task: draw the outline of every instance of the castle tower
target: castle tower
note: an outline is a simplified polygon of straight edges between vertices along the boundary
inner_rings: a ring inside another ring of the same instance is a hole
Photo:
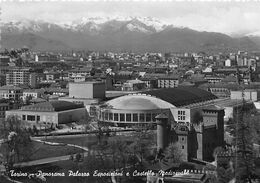
[[[165,149],[168,145],[167,133],[168,129],[167,131],[168,117],[164,114],[162,113],[160,114],[155,117],[157,124],[157,148],[158,152],[161,148],[161,150]]]
[[[223,146],[224,144],[224,109],[216,107],[217,106],[213,106],[211,107],[206,108],[208,109],[203,109],[203,121],[202,140],[202,159],[208,161],[214,160],[213,155],[214,150],[216,147]]]
[[[178,142],[180,145],[180,149],[182,152],[184,160],[187,161],[188,159],[189,153],[190,155],[189,151],[190,149],[189,147],[189,143],[188,145],[189,141],[188,137],[189,135],[189,128],[185,125],[178,125],[175,130],[176,133],[178,137]]]

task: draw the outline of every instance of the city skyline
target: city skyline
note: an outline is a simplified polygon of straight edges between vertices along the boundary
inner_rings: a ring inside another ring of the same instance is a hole
[[[200,31],[219,32],[231,35],[241,35],[256,34],[260,33],[260,25],[256,23],[260,16],[260,6],[257,6],[259,2],[201,2],[172,1],[174,2],[160,1],[147,2],[145,1],[100,1],[96,2],[92,1],[70,1],[64,2],[60,1],[49,2],[35,1],[29,2],[6,2],[2,3],[2,11],[1,18],[3,22],[18,20],[18,21],[27,19],[38,20],[42,20],[55,23],[64,23],[78,20],[84,17],[153,17],[167,24],[171,24],[177,26],[188,27]]]

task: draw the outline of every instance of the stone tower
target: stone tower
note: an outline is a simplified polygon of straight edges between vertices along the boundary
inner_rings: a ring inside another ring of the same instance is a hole
[[[216,147],[223,146],[224,144],[224,109],[216,107],[217,106],[213,106],[211,107],[206,108],[208,109],[203,109],[203,118],[202,137],[202,154],[203,160],[209,161],[213,160],[213,152]]]
[[[166,115],[162,113],[160,114],[155,117],[157,125],[157,148],[158,152],[160,150],[164,150],[168,145],[168,137],[167,139],[168,133],[168,127],[167,129],[168,123],[168,116],[166,116]]]

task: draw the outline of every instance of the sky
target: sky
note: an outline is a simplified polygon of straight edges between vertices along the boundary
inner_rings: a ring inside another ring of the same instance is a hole
[[[92,17],[103,16],[108,17],[121,16],[125,17],[130,16],[149,17],[153,17],[170,24],[187,27],[201,31],[209,31],[225,33],[230,35],[239,34],[245,34],[257,32],[260,32],[260,2],[230,2],[230,0],[214,1],[215,2],[199,1],[194,2],[190,1],[131,1],[127,0],[123,1],[118,0],[110,1],[78,1],[53,1],[51,0],[47,1],[42,0],[35,1],[1,2],[1,20],[6,21],[28,19],[39,20],[43,20],[51,22],[68,22],[79,19],[83,17]]]

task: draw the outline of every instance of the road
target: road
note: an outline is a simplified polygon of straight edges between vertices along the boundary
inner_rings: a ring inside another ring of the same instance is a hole
[[[66,155],[64,156],[55,157],[40,159],[41,160],[37,160],[26,162],[18,163],[14,164],[14,167],[18,168],[19,167],[25,167],[39,165],[51,163],[60,161],[69,160],[71,155]],[[84,156],[87,156],[88,154],[88,152],[86,152],[85,151]],[[74,156],[76,155],[75,153]]]
[[[33,141],[44,143],[50,145],[56,146],[59,145],[63,145],[64,143],[51,142],[45,141],[39,139],[31,138]],[[66,144],[67,146],[79,148],[85,151],[89,151],[90,150],[86,147],[73,144]]]

